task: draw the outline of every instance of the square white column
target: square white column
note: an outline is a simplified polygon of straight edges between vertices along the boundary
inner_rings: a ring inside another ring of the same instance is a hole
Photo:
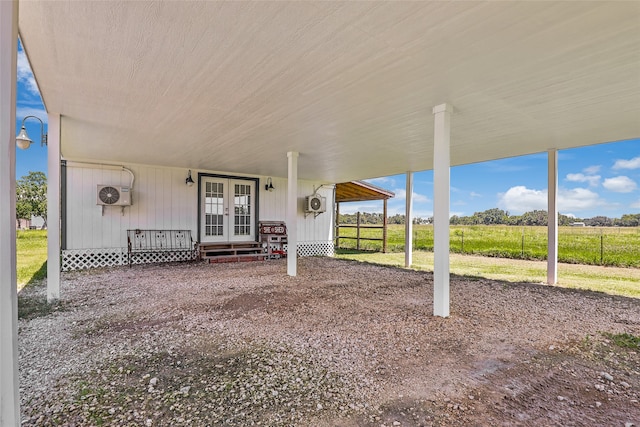
[[[409,268],[412,264],[413,234],[412,214],[413,198],[413,172],[406,172],[406,192],[405,215],[405,267]]]
[[[47,147],[48,163],[47,186],[47,250],[48,254],[47,259],[47,300],[50,302],[60,298],[60,242],[61,238],[60,233],[60,209],[61,205],[60,178],[60,115],[50,113],[48,116],[48,143]]]
[[[18,1],[0,1],[0,215],[0,426],[16,427],[20,425],[18,357],[17,312],[16,240],[16,141],[16,87],[18,24]]]
[[[450,240],[449,236],[450,196],[450,117],[453,110],[448,104],[442,104],[433,108],[434,120],[434,208],[434,316],[448,317],[450,313],[450,271],[449,254]]]
[[[288,182],[287,205],[287,250],[287,272],[289,276],[297,276],[297,220],[298,200],[297,196],[298,176],[298,162],[299,152],[287,152],[288,162]]]
[[[557,204],[558,182],[557,169],[558,163],[557,149],[552,149],[548,151],[548,245],[547,268],[547,283],[552,285],[557,283],[558,246],[558,213]]]

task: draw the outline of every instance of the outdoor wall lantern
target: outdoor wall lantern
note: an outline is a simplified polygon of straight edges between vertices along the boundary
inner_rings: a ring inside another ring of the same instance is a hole
[[[191,170],[188,171],[188,176],[185,181],[185,182],[188,187],[192,187],[194,184],[194,180],[192,178],[191,174]]]
[[[36,119],[40,122],[41,126],[41,147],[47,145],[47,135],[44,131],[44,125],[43,121],[39,118],[32,115],[28,115],[22,120],[22,124],[21,129],[16,139],[17,147],[24,150],[28,149],[33,141],[29,138],[24,124],[27,119],[32,118]]]
[[[273,178],[269,177],[265,186],[265,190],[271,192],[273,192],[275,188],[274,187],[272,183],[272,179]]]

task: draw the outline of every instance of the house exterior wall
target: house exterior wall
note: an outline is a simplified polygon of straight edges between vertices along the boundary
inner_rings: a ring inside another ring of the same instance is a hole
[[[125,207],[108,206],[103,209],[97,203],[97,185],[131,186],[131,175],[124,170],[110,165],[101,165],[78,162],[67,162],[66,209],[66,246],[63,250],[63,271],[98,266],[120,265],[126,262],[127,243],[126,230],[131,229],[191,230],[195,240],[198,235],[198,185],[188,187],[185,183],[188,169],[129,164],[120,165],[132,172],[135,178],[132,193],[132,205]],[[306,181],[298,181],[298,199],[299,205],[297,227],[299,239],[298,255],[333,255],[333,186],[324,186],[318,190],[319,194],[327,198],[327,211],[317,216],[304,213],[304,198],[312,194],[323,184]],[[269,192],[264,189],[267,177],[192,169],[192,176],[197,184],[198,173],[254,178],[260,178],[257,189],[259,193],[258,220],[286,221],[287,178],[271,178],[275,191]]]

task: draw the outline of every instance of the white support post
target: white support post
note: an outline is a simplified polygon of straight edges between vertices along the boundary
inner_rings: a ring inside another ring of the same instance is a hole
[[[450,196],[450,124],[452,109],[447,103],[433,107],[434,121],[434,156],[433,160],[434,170],[434,316],[448,317],[450,313],[450,267],[449,258],[450,240],[449,236]]]
[[[48,143],[47,147],[48,153],[47,198],[47,250],[48,254],[47,259],[47,301],[51,302],[60,298],[60,219],[60,115],[50,113],[48,116]]]
[[[0,426],[16,427],[20,425],[18,357],[16,252],[16,141],[16,84],[18,28],[18,1],[0,1]]]
[[[558,210],[557,206],[558,178],[557,170],[558,162],[557,149],[550,149],[548,152],[548,245],[547,268],[547,283],[552,285],[557,283],[558,246]]]
[[[287,244],[287,274],[290,276],[297,276],[297,222],[298,200],[297,194],[298,178],[298,152],[287,152],[288,162],[288,185],[287,208]]]
[[[405,267],[411,267],[412,263],[413,235],[412,213],[413,197],[413,172],[406,172],[406,192],[405,215]]]

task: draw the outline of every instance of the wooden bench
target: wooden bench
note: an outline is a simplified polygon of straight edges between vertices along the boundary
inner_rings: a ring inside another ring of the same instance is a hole
[[[149,262],[188,261],[196,259],[196,245],[191,236],[191,230],[146,230],[137,229],[133,230],[127,230],[128,250],[128,261],[130,268],[135,258],[142,259]]]

